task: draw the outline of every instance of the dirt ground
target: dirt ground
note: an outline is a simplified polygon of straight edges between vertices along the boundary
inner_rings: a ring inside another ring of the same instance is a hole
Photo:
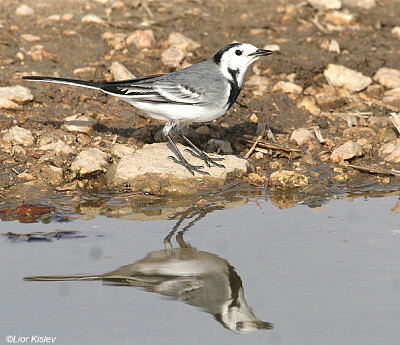
[[[254,1],[248,0],[144,1],[77,1],[31,1],[1,0],[0,7],[0,86],[24,85],[32,90],[34,100],[20,106],[19,110],[0,110],[0,128],[4,130],[16,125],[32,131],[37,139],[42,133],[62,128],[65,117],[76,114],[87,114],[96,121],[91,135],[76,135],[77,152],[84,146],[97,145],[108,148],[117,134],[119,143],[139,146],[157,141],[162,125],[159,121],[144,119],[131,105],[94,91],[66,86],[30,83],[20,80],[21,76],[31,74],[100,80],[110,80],[110,64],[119,61],[137,77],[173,71],[162,63],[160,57],[172,32],[179,32],[199,43],[201,47],[185,55],[184,64],[193,64],[210,58],[223,46],[234,41],[251,43],[261,48],[268,44],[279,44],[279,52],[256,63],[247,73],[247,79],[254,75],[262,76],[270,83],[263,92],[257,94],[258,85],[245,85],[237,102],[226,115],[207,126],[212,130],[210,135],[231,142],[235,155],[243,156],[250,147],[242,140],[244,133],[255,137],[258,123],[267,123],[279,145],[302,150],[300,154],[292,156],[281,151],[271,150],[259,160],[249,156],[255,171],[265,183],[270,173],[278,169],[297,170],[309,177],[311,181],[324,182],[326,186],[339,188],[341,192],[351,187],[374,185],[374,189],[396,190],[399,178],[378,174],[368,174],[329,161],[329,154],[344,142],[362,137],[370,144],[362,156],[351,160],[351,164],[378,165],[383,168],[397,170],[399,164],[383,162],[377,155],[377,150],[385,141],[386,129],[391,128],[394,140],[398,135],[390,121],[371,121],[370,118],[386,118],[396,109],[382,103],[383,87],[337,97],[332,101],[319,104],[320,114],[316,115],[297,105],[308,95],[305,91],[309,86],[316,88],[327,84],[323,72],[330,63],[346,66],[372,78],[380,67],[400,69],[400,39],[393,36],[392,29],[399,24],[400,2],[395,0],[378,0],[376,6],[370,9],[342,6],[341,12],[354,14],[355,21],[332,29],[326,19],[329,10],[316,9],[305,1],[274,0]],[[17,155],[0,149],[0,184],[3,189],[27,181],[18,174],[26,171],[36,178],[34,167],[41,156],[40,152],[26,148],[26,154]],[[106,32],[129,34],[134,30],[153,29],[156,44],[150,49],[141,49],[127,44],[118,50],[101,37]],[[317,126],[328,144],[317,141],[305,144],[300,148],[288,140],[294,129]],[[281,80],[293,82],[302,88],[302,93],[286,93],[272,90],[274,85]],[[75,155],[52,160],[53,165],[62,168],[68,183],[68,167]],[[206,150],[209,137],[200,135],[196,125],[191,133],[194,141]],[[15,16],[16,8],[23,3],[34,9],[34,14],[25,16]],[[104,24],[84,24],[81,19],[88,14],[94,14],[103,19]],[[88,77],[74,75],[73,70],[83,67],[95,67],[94,73]],[[334,39],[339,43],[340,53],[326,49],[326,42]],[[34,42],[21,38],[25,34],[41,37]],[[34,58],[34,49],[42,49],[42,58]],[[336,114],[353,114],[351,119]],[[366,134],[360,127],[373,130]],[[70,13],[74,16],[59,17]],[[352,126],[358,130],[348,131]],[[250,118],[254,113],[256,120]]]

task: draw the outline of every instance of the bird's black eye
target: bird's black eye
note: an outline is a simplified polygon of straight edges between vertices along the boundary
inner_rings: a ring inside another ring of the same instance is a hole
[[[243,52],[241,50],[237,50],[236,49],[235,54],[239,56],[242,55]]]

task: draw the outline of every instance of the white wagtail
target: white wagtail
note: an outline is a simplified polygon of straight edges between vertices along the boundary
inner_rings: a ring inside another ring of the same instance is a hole
[[[218,163],[222,158],[212,158],[208,156],[191,142],[181,131],[181,125],[195,122],[200,123],[215,120],[224,114],[232,105],[240,93],[246,71],[250,65],[261,57],[272,54],[271,50],[259,49],[249,43],[233,43],[224,47],[210,60],[196,64],[175,72],[151,76],[130,80],[107,82],[101,82],[85,81],[63,78],[36,76],[26,76],[22,79],[34,81],[68,84],[100,90],[107,94],[115,96],[129,103],[142,111],[149,117],[166,122],[163,132],[170,143],[177,158],[170,156],[176,163],[182,165],[194,175],[194,171],[204,174],[208,174],[201,170],[202,166],[196,166],[188,163],[179,150],[170,135],[172,129],[190,145],[193,150],[188,150],[192,155],[203,160],[208,167],[212,165],[223,168],[224,166]]]

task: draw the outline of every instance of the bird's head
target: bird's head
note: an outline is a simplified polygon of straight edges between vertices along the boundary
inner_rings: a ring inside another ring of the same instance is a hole
[[[247,69],[253,62],[257,61],[260,57],[269,55],[273,53],[272,51],[263,49],[259,49],[251,44],[245,43],[233,43],[228,45],[223,48],[213,57],[213,61],[220,67],[221,71],[225,74],[225,71],[232,70],[238,77],[238,82],[240,86],[243,80],[243,77]]]

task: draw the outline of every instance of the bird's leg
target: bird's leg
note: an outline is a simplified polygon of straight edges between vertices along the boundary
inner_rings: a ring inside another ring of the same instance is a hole
[[[187,161],[179,150],[175,143],[172,139],[169,133],[171,129],[177,125],[178,124],[174,121],[170,121],[163,127],[163,132],[166,137],[171,145],[173,151],[177,158],[173,156],[168,156],[168,158],[172,159],[174,162],[183,166],[184,166],[193,176],[195,171],[196,172],[203,174],[208,175],[210,174],[199,169],[203,168],[203,166],[196,166],[189,163]]]
[[[218,167],[223,168],[225,168],[225,166],[221,164],[217,163],[217,161],[220,161],[225,159],[223,158],[213,158],[209,157],[206,153],[202,151],[187,138],[182,132],[183,131],[179,131],[178,134],[180,136],[190,145],[193,150],[187,149],[187,151],[191,153],[193,156],[203,160],[207,166],[207,167],[211,167],[211,164]]]

